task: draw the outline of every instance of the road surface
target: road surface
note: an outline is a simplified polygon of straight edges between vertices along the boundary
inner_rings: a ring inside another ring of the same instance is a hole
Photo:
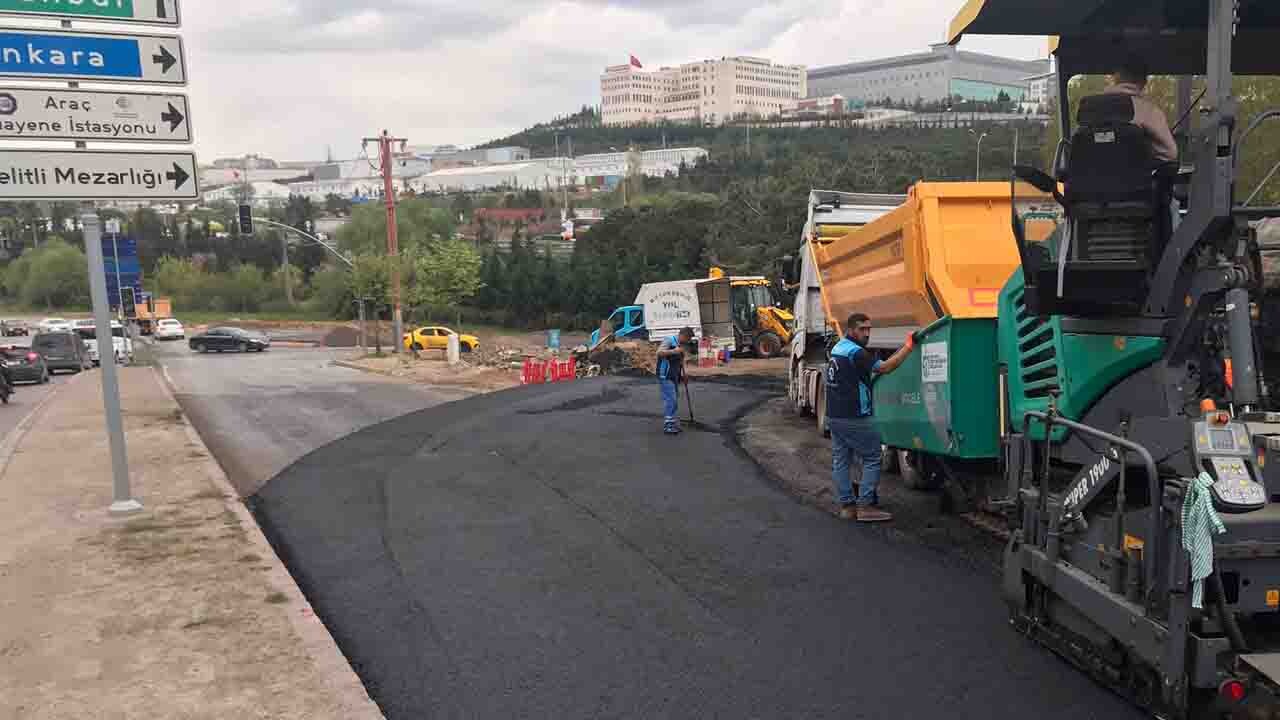
[[[184,342],[155,343],[154,353],[181,406],[242,496],[249,496],[288,465],[316,449],[366,427],[409,413],[468,396],[468,392],[455,389],[435,390],[332,365],[333,359],[350,355],[350,350],[274,348],[265,353],[194,354]]]
[[[931,718],[1131,718],[1137,712],[1069,666],[1009,629],[996,581],[986,572],[880,529],[844,523],[795,502],[772,485],[733,443],[732,421],[766,396],[758,387],[696,382],[692,391],[700,424],[676,439],[661,435],[657,390],[650,381],[614,378],[527,388],[468,399],[365,429],[308,455],[276,476],[252,500],[259,520],[388,718]],[[295,429],[310,422],[331,423],[306,408],[332,406],[303,396]],[[263,386],[258,390],[293,408],[292,389]]]
[[[46,398],[55,386],[66,381],[72,376],[68,374],[59,374],[52,377],[48,385],[21,383],[17,385],[8,405],[0,406],[0,439],[5,437]],[[12,337],[0,338],[0,344],[11,346],[30,347],[32,337]],[[91,371],[92,381],[100,382],[96,371]]]

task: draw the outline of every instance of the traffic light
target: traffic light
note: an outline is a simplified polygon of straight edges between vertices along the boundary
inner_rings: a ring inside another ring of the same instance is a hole
[[[254,231],[251,206],[247,204],[241,204],[238,208],[238,217],[240,234],[245,235],[252,235]]]
[[[121,307],[123,311],[123,316],[127,319],[132,320],[137,318],[135,288],[131,287],[122,287],[120,291]]]

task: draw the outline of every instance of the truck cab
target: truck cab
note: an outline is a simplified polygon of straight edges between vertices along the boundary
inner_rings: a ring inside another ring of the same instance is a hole
[[[609,317],[608,322],[616,339],[647,339],[648,333],[645,324],[644,307],[636,305],[619,307]],[[600,342],[600,329],[596,329],[591,335],[590,347],[594,347]]]

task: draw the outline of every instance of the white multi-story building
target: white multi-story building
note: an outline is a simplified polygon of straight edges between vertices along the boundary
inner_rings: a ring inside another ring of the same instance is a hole
[[[1056,72],[1050,72],[1032,76],[1024,79],[1028,88],[1028,92],[1024,102],[1038,108],[1046,108],[1056,102],[1058,94],[1058,76]]]
[[[808,76],[805,66],[776,64],[766,59],[738,56],[683,64],[677,67],[664,67],[656,71],[645,71],[633,64],[607,67],[600,79],[602,120],[606,125],[626,125],[664,120],[720,124],[744,116],[767,117],[778,115],[789,102],[808,95]]]

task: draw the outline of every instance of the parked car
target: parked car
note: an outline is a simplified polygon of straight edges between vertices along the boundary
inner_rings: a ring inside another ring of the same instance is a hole
[[[270,347],[271,342],[269,337],[262,334],[249,332],[240,328],[214,327],[201,334],[192,336],[189,341],[189,345],[192,350],[198,352],[220,352],[229,351],[248,352],[252,351],[261,352]]]
[[[460,334],[447,327],[436,326],[432,327],[422,327],[405,334],[403,340],[405,349],[421,350],[428,349],[447,349],[449,336],[458,335],[461,352],[472,352],[479,347],[479,340],[475,335]]]
[[[73,325],[71,321],[64,318],[45,318],[38,323],[37,328],[37,332],[46,333],[69,332],[73,331]]]
[[[5,347],[0,349],[0,361],[12,382],[48,383],[50,379],[50,372],[44,359],[40,354],[29,348],[19,347]]]
[[[156,340],[180,340],[185,338],[185,330],[182,324],[177,320],[173,318],[166,318],[158,321],[154,331],[153,335]]]
[[[7,337],[29,336],[30,332],[30,328],[26,322],[19,320],[0,320],[0,335]]]
[[[79,335],[73,332],[42,332],[33,337],[32,350],[42,356],[50,373],[65,371],[76,373],[93,367],[87,347]]]
[[[111,324],[116,361],[122,365],[131,363],[133,358],[133,349],[132,342],[121,323],[113,320]],[[100,365],[100,356],[96,334],[96,325],[93,319],[87,320],[77,320],[74,324],[75,331],[85,343],[88,349],[90,358],[95,366]]]

